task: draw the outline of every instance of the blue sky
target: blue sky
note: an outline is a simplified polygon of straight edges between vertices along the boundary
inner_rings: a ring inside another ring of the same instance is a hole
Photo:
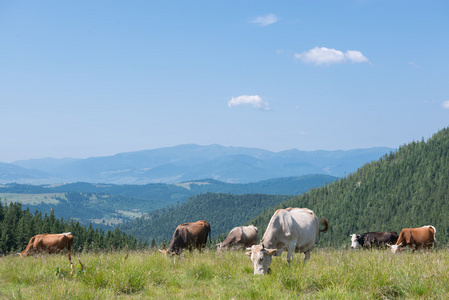
[[[369,0],[327,1],[109,1],[0,1],[0,161],[5,162],[33,158],[91,157],[192,143],[203,145],[245,146],[280,151],[295,148],[301,150],[328,150],[364,148],[383,146],[395,148],[416,140],[426,139],[449,124],[449,1],[373,1]]]

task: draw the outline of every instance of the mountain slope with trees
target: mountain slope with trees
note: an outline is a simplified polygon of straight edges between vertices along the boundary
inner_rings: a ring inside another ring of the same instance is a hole
[[[292,196],[280,195],[248,194],[242,195],[207,193],[194,196],[190,198],[183,204],[177,206],[155,211],[141,218],[136,219],[128,223],[118,226],[122,231],[147,241],[154,240],[158,243],[164,240],[169,242],[177,225],[187,222],[194,222],[198,220],[207,220],[211,225],[211,230],[213,238],[222,237],[226,234],[234,227],[244,225],[248,220],[257,216],[268,208],[292,198]]]
[[[121,227],[124,231],[143,238],[169,239],[176,226],[183,222],[204,219],[210,222],[215,234],[221,234],[237,225],[253,224],[259,228],[259,238],[263,235],[271,217],[277,208],[296,207],[306,207],[314,210],[318,217],[326,217],[330,226],[328,232],[320,234],[319,245],[328,246],[345,247],[349,245],[349,235],[353,233],[362,233],[370,231],[395,231],[400,232],[402,228],[432,225],[436,227],[436,238],[440,245],[449,243],[449,219],[447,215],[449,209],[449,128],[440,131],[427,140],[416,141],[400,147],[398,151],[387,154],[378,160],[364,165],[355,172],[334,182],[312,189],[303,195],[275,199],[272,206],[257,216],[250,216],[255,211],[252,206],[257,202],[257,195],[206,194],[193,197],[186,204],[167,210],[160,210],[147,217],[138,219],[137,223],[132,222]]]
[[[386,155],[379,160],[365,165],[356,172],[329,185],[314,189],[283,204],[270,209],[250,222],[262,229],[261,234],[265,230],[270,218],[276,209],[282,207],[307,207],[313,210],[320,217],[325,217],[329,222],[330,227],[329,232],[320,235],[320,245],[348,245],[350,233],[362,233],[370,231],[395,231],[399,233],[402,228],[432,225],[436,227],[436,239],[441,244],[449,243],[449,220],[447,216],[449,211],[449,128],[440,131],[427,140],[416,141],[401,147],[397,152]]]

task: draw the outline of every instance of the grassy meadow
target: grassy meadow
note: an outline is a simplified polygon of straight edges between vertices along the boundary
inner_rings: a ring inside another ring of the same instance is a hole
[[[66,255],[44,255],[20,259],[17,255],[0,256],[0,299],[260,299],[391,299],[395,298],[412,299],[449,299],[449,252],[446,247],[436,251],[428,252],[405,253],[394,255],[388,251],[372,251],[321,249],[314,249],[310,260],[306,264],[302,264],[302,255],[295,254],[294,260],[289,267],[286,262],[286,254],[273,258],[271,274],[263,276],[253,274],[253,266],[251,260],[242,252],[229,252],[217,253],[213,251],[185,253],[178,257],[164,257],[158,252],[126,252],[76,253],[71,256],[74,265],[73,276]],[[83,271],[79,261],[84,265]]]

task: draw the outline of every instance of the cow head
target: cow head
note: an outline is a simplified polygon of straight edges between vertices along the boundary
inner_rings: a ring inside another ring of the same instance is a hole
[[[357,248],[361,247],[360,242],[359,244],[358,240],[360,237],[360,235],[358,234],[352,234],[350,235],[351,239],[351,248]]]
[[[270,267],[272,256],[276,254],[277,250],[278,249],[267,249],[265,248],[261,245],[254,245],[250,248],[246,249],[250,251],[245,254],[249,256],[250,256],[252,261],[253,261],[254,267],[254,274],[264,275],[265,274],[270,272]]]
[[[224,248],[223,247],[223,243],[219,243],[218,245],[217,243],[217,252],[219,252],[223,250]]]
[[[392,253],[396,253],[401,251],[403,250],[402,245],[402,241],[398,246],[397,244],[391,245],[387,243],[386,245],[391,249]]]
[[[165,249],[161,250],[159,248],[159,252],[163,253],[161,254],[164,255],[168,255],[173,256],[177,253],[175,252],[169,251]]]

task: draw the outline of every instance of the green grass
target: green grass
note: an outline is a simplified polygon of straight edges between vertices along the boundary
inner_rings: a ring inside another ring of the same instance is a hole
[[[290,267],[286,262],[285,252],[281,257],[273,257],[271,274],[263,276],[254,275],[252,261],[242,252],[229,252],[217,253],[213,251],[186,253],[176,257],[164,257],[158,252],[124,252],[73,254],[71,260],[76,261],[72,276],[70,266],[65,255],[29,257],[21,259],[17,256],[11,255],[0,258],[0,299],[200,299],[396,299],[449,299],[449,251],[445,248],[437,251],[396,254],[386,251],[360,251],[325,249],[315,249],[309,261],[303,265],[301,255],[296,254]],[[78,261],[84,265],[83,271]]]

